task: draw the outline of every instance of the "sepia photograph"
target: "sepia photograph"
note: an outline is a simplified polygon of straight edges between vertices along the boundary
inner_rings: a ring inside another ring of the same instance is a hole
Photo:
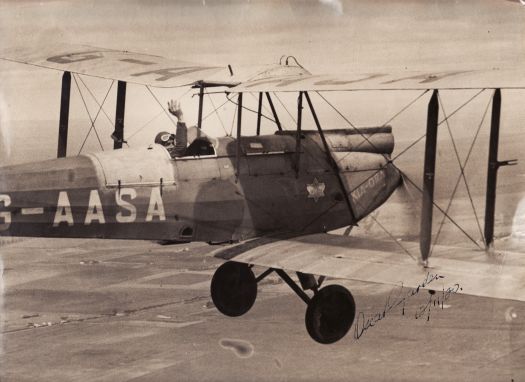
[[[0,382],[293,381],[525,381],[525,107],[525,1],[515,0],[0,0]]]

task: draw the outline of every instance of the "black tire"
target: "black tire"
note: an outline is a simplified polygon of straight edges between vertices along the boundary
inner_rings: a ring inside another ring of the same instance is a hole
[[[248,312],[255,302],[257,294],[257,283],[254,275],[251,269],[245,264],[234,262],[226,262],[219,267],[215,272],[211,282],[211,295],[213,302],[218,310],[225,315],[232,317],[240,316]]]
[[[339,340],[345,336],[351,327],[355,317],[356,307],[354,299],[351,293],[345,287],[338,285],[330,285],[323,288],[316,293],[310,302],[307,308],[305,318],[306,329],[311,337],[316,341],[323,344],[330,344]]]

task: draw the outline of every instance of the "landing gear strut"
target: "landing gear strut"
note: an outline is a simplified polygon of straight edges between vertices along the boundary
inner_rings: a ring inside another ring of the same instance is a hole
[[[306,328],[312,339],[323,344],[331,344],[343,338],[351,327],[355,317],[356,307],[352,294],[345,287],[338,285],[330,285],[320,288],[324,278],[320,277],[317,281],[314,276],[309,274],[297,273],[301,286],[294,282],[287,273],[280,269],[269,268],[256,278],[248,265],[230,261],[225,263],[219,267],[212,278],[211,287],[212,300],[220,312],[228,316],[240,316],[247,312],[254,304],[257,293],[257,283],[275,271],[307,305],[305,317]],[[304,290],[312,290],[314,294],[311,299]]]

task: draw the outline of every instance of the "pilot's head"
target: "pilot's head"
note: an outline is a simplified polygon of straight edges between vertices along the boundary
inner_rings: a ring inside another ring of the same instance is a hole
[[[160,144],[166,147],[169,147],[174,146],[175,142],[175,135],[168,132],[161,132],[157,134],[155,138],[155,142],[156,144]]]

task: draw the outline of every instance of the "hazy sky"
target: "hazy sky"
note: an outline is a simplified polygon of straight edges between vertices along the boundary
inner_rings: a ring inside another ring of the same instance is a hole
[[[496,0],[471,0],[377,1],[372,0],[246,1],[219,1],[215,0],[191,1],[132,0],[120,1],[2,1],[0,20],[2,45],[18,45],[26,42],[37,47],[55,41],[92,44],[121,49],[147,51],[173,57],[232,64],[275,61],[282,53],[293,54],[312,69],[333,69],[374,65],[409,67],[468,64],[485,65],[498,64],[502,65],[513,64],[513,59],[524,59],[525,8],[518,1]],[[452,59],[444,63],[444,57]]]
[[[87,1],[14,1],[0,0],[0,47],[29,46],[36,50],[53,43],[89,44],[103,47],[150,53],[191,61],[212,64],[246,65],[276,62],[282,54],[293,54],[306,68],[315,73],[400,69],[427,70],[520,66],[525,58],[525,8],[518,1],[490,0],[379,1],[375,0],[237,1],[203,0],[187,1],[139,0]],[[30,132],[40,140],[50,136],[56,140],[56,131],[48,131],[50,122],[55,130],[59,106],[60,73],[0,61],[0,116],[3,130],[10,134],[12,148]],[[128,134],[158,115],[149,133],[138,140],[148,140],[165,123],[154,100],[144,98],[144,89],[129,88],[126,126]],[[358,97],[345,102],[357,105],[352,111],[361,124],[380,123],[415,95],[409,94],[391,100],[383,95]],[[73,93],[71,118],[89,122],[75,89]],[[100,101],[108,90],[108,82],[85,79]],[[196,117],[196,98],[187,97],[183,102],[191,119]],[[163,102],[181,95],[184,89],[157,93]],[[114,112],[114,88],[106,108],[111,119]],[[225,134],[217,119],[213,116],[213,133]],[[364,111],[363,107],[378,99],[372,114]],[[33,121],[32,128],[27,125],[14,127],[14,121]],[[87,95],[87,101],[92,113],[96,112],[95,104]],[[103,133],[106,137],[112,130],[107,120]],[[223,122],[228,130],[232,120],[228,114]],[[95,141],[90,139],[88,148],[96,149]],[[226,116],[231,110],[223,110]],[[104,124],[105,115],[99,121]]]

